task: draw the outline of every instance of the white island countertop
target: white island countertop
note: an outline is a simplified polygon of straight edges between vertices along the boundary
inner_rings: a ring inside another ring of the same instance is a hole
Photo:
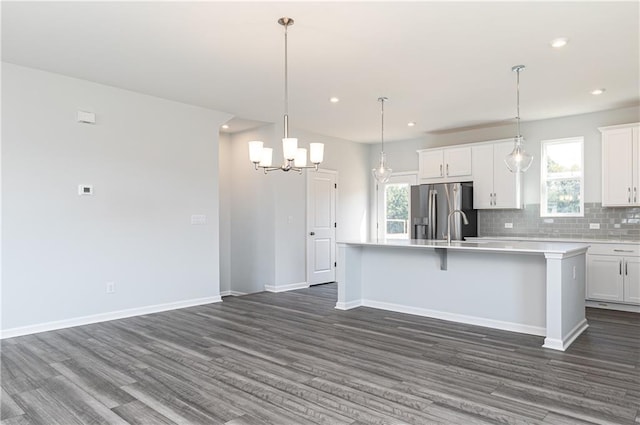
[[[480,240],[468,241],[453,241],[449,242],[441,240],[434,240],[414,239],[408,240],[392,239],[382,240],[360,241],[342,241],[337,243],[349,245],[392,247],[421,249],[426,248],[435,248],[451,250],[474,251],[493,251],[505,253],[509,252],[514,253],[569,254],[575,254],[586,251],[589,247],[588,243],[549,242],[547,241],[484,241]]]

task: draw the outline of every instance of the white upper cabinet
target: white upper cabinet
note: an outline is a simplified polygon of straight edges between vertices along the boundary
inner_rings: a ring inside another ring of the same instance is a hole
[[[639,141],[640,123],[599,128],[602,134],[602,206],[640,206],[640,145]]]
[[[513,150],[513,141],[480,144],[472,147],[472,161],[474,192],[474,209],[522,209],[522,180],[521,173],[511,173],[504,162],[504,157]]]
[[[461,181],[466,178],[470,180],[472,173],[471,147],[467,146],[459,147],[420,150],[418,150],[419,162],[419,183],[430,183],[454,181]]]

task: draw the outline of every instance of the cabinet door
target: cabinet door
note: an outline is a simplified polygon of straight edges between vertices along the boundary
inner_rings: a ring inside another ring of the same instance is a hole
[[[513,142],[503,142],[493,144],[494,152],[493,166],[494,184],[494,208],[509,209],[517,209],[522,208],[521,192],[521,185],[522,173],[512,173],[505,164],[504,159],[513,149]]]
[[[640,304],[640,257],[625,257],[624,284],[624,301],[629,303]]]
[[[493,208],[493,164],[494,160],[493,145],[487,143],[486,145],[472,146],[473,195],[473,205],[475,209],[489,209]]]
[[[437,150],[421,151],[419,153],[419,172],[418,179],[439,179],[444,177],[443,154],[442,148]]]
[[[471,147],[461,147],[459,148],[448,148],[444,149],[443,159],[444,161],[444,171],[445,177],[449,177],[472,176],[472,158]]]
[[[587,291],[586,298],[594,300],[611,301],[620,302],[624,301],[623,278],[623,257],[619,256],[587,255]]]
[[[602,135],[602,206],[627,206],[631,204],[632,197],[633,163],[633,128],[605,130]]]

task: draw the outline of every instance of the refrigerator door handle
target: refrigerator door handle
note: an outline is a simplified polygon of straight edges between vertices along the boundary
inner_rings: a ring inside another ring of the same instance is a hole
[[[436,202],[437,191],[433,190],[430,190],[429,195],[429,206],[428,204],[429,213],[428,211],[429,216],[428,239],[435,239],[437,227]]]

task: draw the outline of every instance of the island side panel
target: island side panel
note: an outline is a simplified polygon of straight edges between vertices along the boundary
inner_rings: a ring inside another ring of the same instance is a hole
[[[448,250],[448,270],[440,270],[440,256],[432,249],[425,249],[373,246],[364,246],[359,265],[362,271],[362,305],[513,331],[544,336],[546,316],[546,263],[543,253],[525,254]]]
[[[588,326],[585,313],[586,254],[582,252],[577,254],[568,255],[558,254],[546,254],[547,268],[547,333],[543,347],[564,351]]]
[[[362,257],[362,246],[337,243],[337,256],[336,279],[338,287],[338,299],[336,305],[337,309],[345,310],[357,307],[362,305],[362,275],[361,271]]]

